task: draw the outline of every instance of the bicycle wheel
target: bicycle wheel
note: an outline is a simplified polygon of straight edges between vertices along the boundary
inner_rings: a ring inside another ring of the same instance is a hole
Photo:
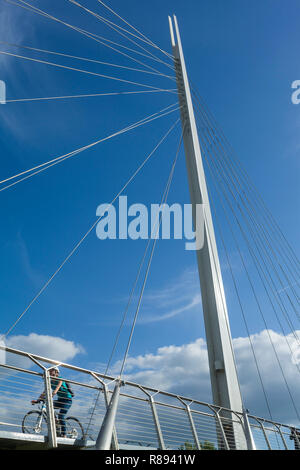
[[[84,435],[84,431],[82,426],[80,422],[77,418],[73,417],[67,417],[66,420],[66,436],[67,438],[76,439],[83,439]]]
[[[41,434],[43,435],[47,433],[47,423],[41,411],[29,411],[24,417],[22,423],[22,432],[24,433],[37,434]]]

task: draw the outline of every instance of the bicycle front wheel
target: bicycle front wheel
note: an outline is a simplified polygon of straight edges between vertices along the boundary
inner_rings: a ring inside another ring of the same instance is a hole
[[[36,411],[29,411],[24,417],[22,423],[22,433],[37,434],[46,435],[47,431],[47,423],[44,417],[43,416],[42,412]]]
[[[80,422],[77,418],[73,417],[70,417],[66,418],[66,436],[67,438],[76,439],[83,439],[84,435],[84,431],[82,426]]]

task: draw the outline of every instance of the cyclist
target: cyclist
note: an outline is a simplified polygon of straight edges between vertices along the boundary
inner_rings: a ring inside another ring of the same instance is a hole
[[[49,372],[51,379],[52,396],[57,395],[57,400],[53,402],[54,407],[60,410],[58,414],[58,423],[61,429],[60,437],[66,437],[66,426],[65,417],[72,404],[72,396],[67,385],[63,380],[59,378],[59,367],[54,367],[49,370]],[[40,396],[38,400],[32,400],[31,403],[34,404],[38,403],[40,401],[45,399],[45,391]]]

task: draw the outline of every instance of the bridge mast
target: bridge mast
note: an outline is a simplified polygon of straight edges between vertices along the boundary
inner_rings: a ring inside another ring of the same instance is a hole
[[[214,404],[242,413],[243,407],[236,369],[223,283],[216,242],[202,159],[188,79],[177,20],[174,14],[174,22],[176,34],[176,40],[174,33],[172,20],[169,16],[171,39],[173,50],[179,99],[181,107],[181,119],[191,201],[193,208],[194,224],[196,228],[195,213],[196,204],[202,204],[204,217],[204,246],[197,251],[197,257],[207,344],[212,391]]]

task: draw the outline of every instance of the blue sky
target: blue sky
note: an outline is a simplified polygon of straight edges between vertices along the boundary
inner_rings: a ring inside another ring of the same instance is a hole
[[[299,228],[299,141],[300,107],[291,103],[291,83],[300,77],[298,53],[299,35],[299,3],[291,0],[288,8],[283,0],[243,1],[153,1],[148,6],[144,2],[115,0],[109,4],[119,13],[165,50],[171,52],[167,15],[175,12],[179,22],[189,75],[220,124],[243,165],[297,253]],[[94,221],[98,205],[110,201],[179,116],[176,112],[154,122],[101,144],[1,193],[1,271],[1,331],[6,331]],[[77,346],[65,358],[79,365],[105,367],[145,245],[145,241],[118,240],[100,241],[93,230],[79,250],[18,324],[10,335],[27,337],[31,334],[61,338]],[[176,96],[169,93],[144,94],[48,101],[6,103],[0,107],[1,180],[5,178],[100,139],[176,102]],[[184,241],[160,240],[157,246],[130,354],[133,360],[148,354],[160,356],[157,349],[174,345],[184,352],[184,345],[193,345],[205,335],[201,310],[195,253],[184,250]],[[139,68],[138,64],[62,25],[1,1],[0,14],[2,41]],[[39,97],[131,91],[142,87],[0,55],[0,79],[6,82],[8,100]],[[176,151],[181,130],[177,126],[126,192],[129,203],[159,204]],[[1,44],[0,50],[58,63],[163,88],[174,88],[174,83],[166,78],[40,53]],[[126,45],[134,46],[69,1],[45,1],[32,4],[67,22]],[[233,337],[246,338],[246,332],[231,285],[224,252],[219,246]],[[168,202],[189,203],[189,198],[184,157],[181,150]],[[255,311],[254,300],[248,299],[248,318],[251,334],[260,334],[265,327]],[[114,17],[93,0],[81,3],[114,22]],[[229,248],[236,275],[241,278],[241,265],[234,246],[230,241]],[[115,360],[121,359],[129,332],[129,321],[121,337]],[[269,327],[279,333],[277,321],[267,312]],[[170,74],[170,69],[159,64],[159,71]],[[251,399],[259,411],[264,412],[263,406]],[[241,279],[241,291],[246,295],[246,286]],[[291,411],[281,418],[293,419]],[[300,385],[294,392],[299,395]]]

